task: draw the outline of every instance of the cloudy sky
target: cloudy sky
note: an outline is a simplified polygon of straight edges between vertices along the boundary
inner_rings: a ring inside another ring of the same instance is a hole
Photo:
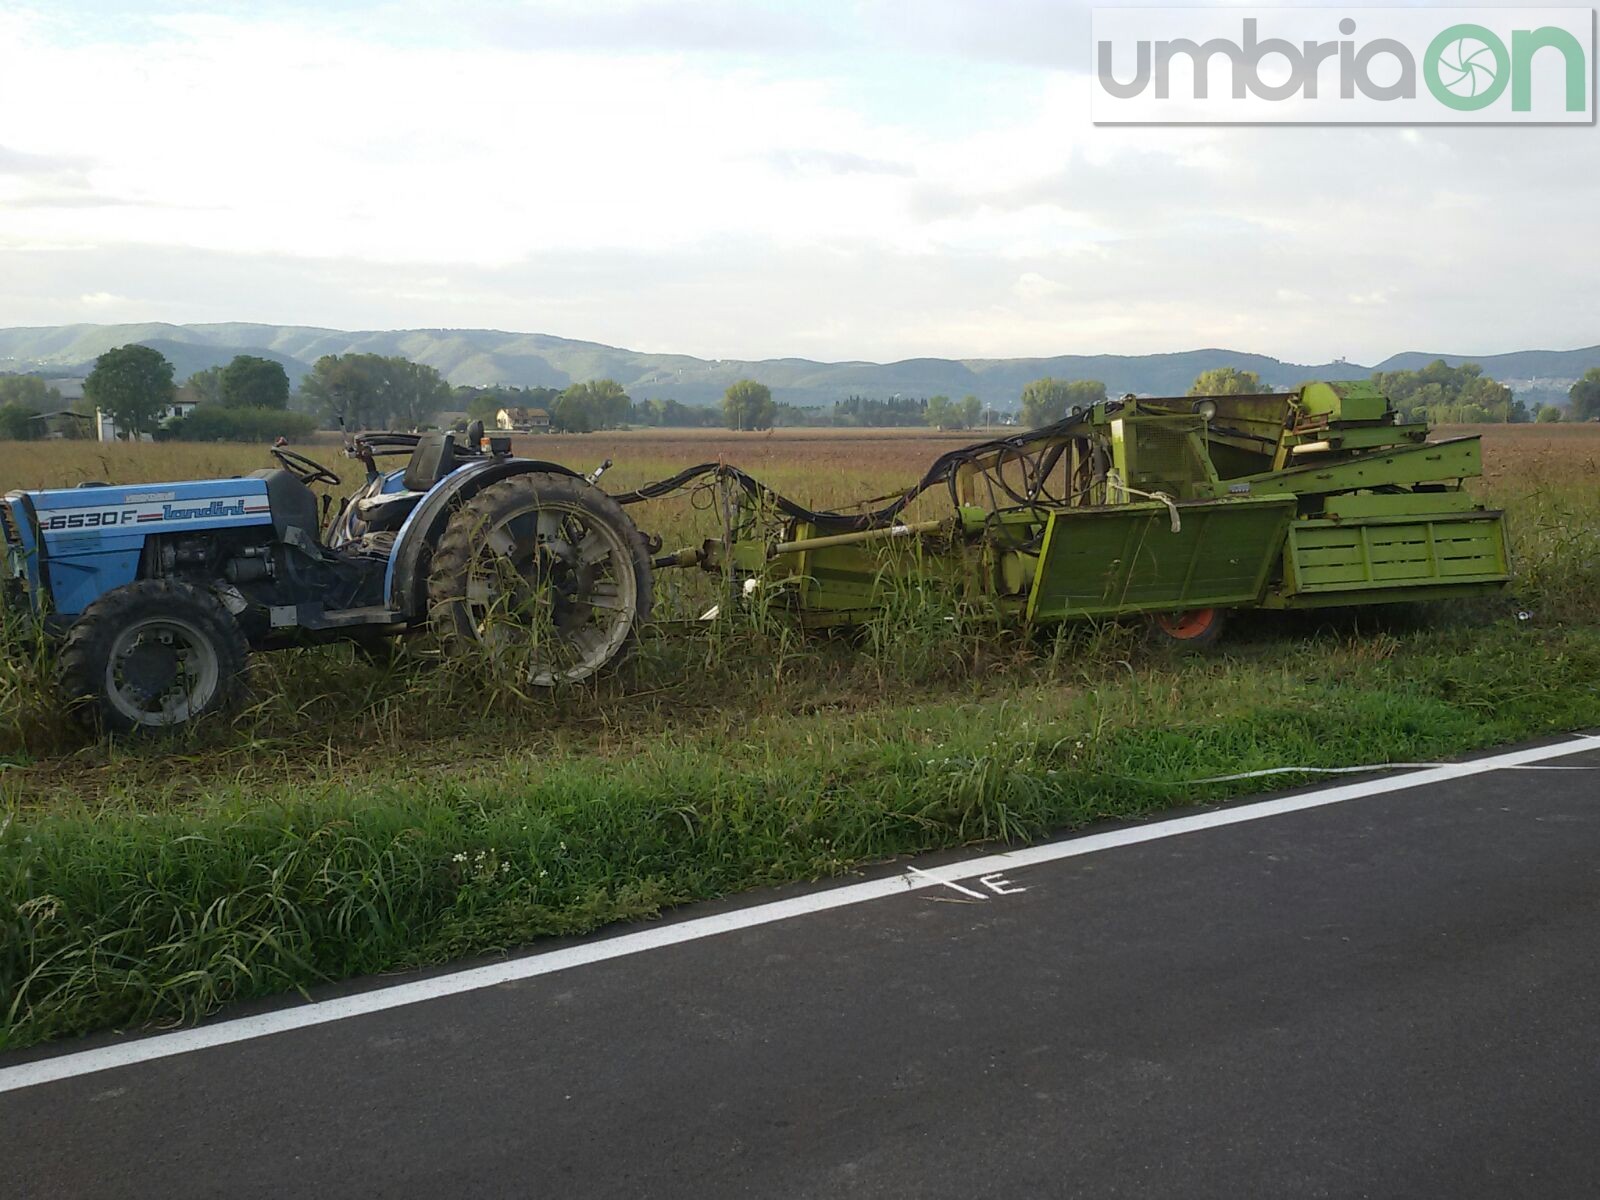
[[[1041,0],[849,0],[801,5],[730,0],[392,0],[386,3],[24,3],[0,7],[0,324],[244,320],[354,328],[494,326],[711,357],[905,358],[1149,352],[1219,345],[1301,361],[1376,360],[1399,350],[1484,353],[1600,343],[1600,147],[1595,128],[1094,127],[1088,111],[1089,7]]]

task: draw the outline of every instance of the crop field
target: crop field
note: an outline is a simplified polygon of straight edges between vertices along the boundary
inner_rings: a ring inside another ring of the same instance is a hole
[[[161,741],[96,741],[63,714],[51,691],[52,650],[7,615],[0,672],[0,1047],[107,1027],[193,1020],[229,1001],[499,949],[761,884],[826,877],[900,853],[985,840],[1019,841],[1093,821],[1237,795],[1261,784],[1195,782],[1259,768],[1411,761],[1600,724],[1600,426],[1484,426],[1484,496],[1509,510],[1517,577],[1507,595],[1470,606],[1312,616],[1249,614],[1212,656],[1182,660],[1150,647],[1137,624],[1078,625],[1040,636],[1008,631],[943,596],[914,595],[854,633],[807,634],[773,612],[697,629],[676,627],[714,597],[713,580],[682,571],[658,579],[659,630],[611,677],[545,695],[484,664],[444,664],[422,644],[384,658],[331,646],[255,656],[251,702],[234,720]],[[526,438],[517,450],[587,471],[611,457],[603,485],[616,492],[722,457],[808,505],[836,507],[902,489],[964,435],[799,429],[768,434],[668,431]],[[0,489],[225,476],[270,464],[262,447],[182,444],[128,446],[0,442]],[[712,516],[691,496],[634,507],[635,520],[674,548],[714,533]],[[301,448],[356,481],[361,471],[330,443]]]

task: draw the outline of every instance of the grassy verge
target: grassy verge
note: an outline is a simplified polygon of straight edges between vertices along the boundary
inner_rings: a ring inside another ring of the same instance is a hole
[[[556,742],[486,758],[387,760],[364,769],[210,782],[203,801],[145,805],[126,793],[14,810],[0,838],[0,1044],[15,1046],[108,1026],[194,1019],[230,1001],[517,944],[760,884],[828,876],[894,854],[985,840],[1018,841],[1104,817],[1138,815],[1176,803],[1242,794],[1250,784],[1193,786],[1198,777],[1284,764],[1331,765],[1433,757],[1600,722],[1600,632],[1504,624],[1309,640],[1272,632],[1211,663],[1099,662],[1069,681],[1008,675],[939,698],[757,714],[742,729],[658,730],[614,756]]]

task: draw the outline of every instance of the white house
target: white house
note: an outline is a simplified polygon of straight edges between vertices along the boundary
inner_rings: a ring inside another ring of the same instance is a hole
[[[178,400],[160,410],[155,421],[158,425],[170,419],[189,416],[198,405],[196,401]],[[98,441],[109,442],[119,440],[119,432],[111,416],[102,409],[96,408],[96,423],[98,430]],[[148,433],[140,434],[139,441],[153,441],[152,436]]]
[[[524,433],[539,433],[548,432],[550,425],[550,416],[547,410],[539,408],[509,407],[498,410],[496,421],[496,427],[502,431]]]

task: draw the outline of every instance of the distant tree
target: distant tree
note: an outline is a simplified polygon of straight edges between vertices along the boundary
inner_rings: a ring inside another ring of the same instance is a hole
[[[1510,388],[1484,375],[1480,365],[1470,362],[1452,368],[1441,358],[1420,369],[1374,373],[1373,382],[1406,419],[1448,423],[1506,422],[1526,419],[1526,406],[1517,401]]]
[[[1558,406],[1551,404],[1541,404],[1536,411],[1536,422],[1541,423],[1559,423],[1563,421],[1563,412]]]
[[[281,363],[252,355],[238,355],[221,371],[219,379],[219,399],[223,405],[233,408],[261,408],[282,410],[287,408],[290,388],[287,374]]]
[[[688,406],[674,399],[655,398],[634,404],[633,419],[642,424],[659,427],[704,427],[718,424],[721,419],[721,412],[708,406]]]
[[[172,403],[175,392],[172,364],[159,352],[146,346],[131,344],[108,351],[99,356],[84,385],[85,397],[112,418],[122,438],[155,431],[161,411]]]
[[[11,404],[20,405],[35,413],[61,408],[62,398],[59,389],[49,384],[40,376],[24,375],[0,375],[0,404]]]
[[[573,384],[561,393],[552,411],[552,426],[561,431],[583,432],[626,424],[633,412],[633,403],[619,383],[610,378]]]
[[[1192,396],[1219,395],[1240,395],[1259,394],[1267,391],[1258,373],[1228,366],[1209,369],[1201,373],[1189,388],[1188,394]]]
[[[1600,367],[1588,369],[1582,377],[1574,383],[1569,391],[1569,399],[1573,417],[1578,420],[1589,420],[1600,416]]]
[[[480,391],[473,391],[466,400],[465,409],[470,419],[483,421],[487,425],[492,425],[496,422],[499,411],[504,407],[508,407],[494,390],[485,389]]]
[[[852,395],[842,401],[836,401],[828,417],[827,424],[866,427],[898,427],[919,426],[925,424],[926,402],[919,398],[896,396],[884,399]]]
[[[0,439],[15,441],[32,440],[39,435],[41,422],[33,419],[36,415],[36,410],[27,405],[15,402],[0,403]]]
[[[222,399],[222,367],[215,365],[190,374],[184,385],[198,403],[219,403]]]
[[[388,357],[371,354],[329,355],[318,359],[311,372],[302,383],[300,393],[302,405],[332,421],[341,420],[348,429],[371,429],[397,425],[414,429],[428,424],[433,415],[452,398],[451,388],[435,368],[397,356]]]
[[[331,422],[339,422],[352,431],[379,427],[387,421],[388,412],[380,381],[372,366],[377,357],[372,354],[324,355],[316,361],[311,372],[302,380],[300,391],[301,405]]]
[[[776,408],[769,387],[756,381],[745,379],[735,382],[727,388],[723,402],[725,423],[731,429],[767,429],[772,427],[776,414]]]
[[[1106,388],[1103,382],[1082,380],[1062,380],[1046,377],[1029,383],[1023,390],[1021,400],[1021,418],[1024,425],[1037,427],[1063,419],[1074,407],[1089,408],[1106,400]]]
[[[928,425],[939,428],[972,428],[981,422],[984,407],[975,395],[968,395],[958,402],[946,396],[938,395],[928,399],[925,411],[925,420]]]
[[[383,359],[391,418],[411,429],[419,429],[428,424],[435,413],[444,407],[451,397],[451,387],[436,368],[399,357]]]
[[[632,414],[633,402],[619,382],[609,379],[601,379],[578,385],[586,403],[594,415],[597,427],[612,428],[627,424]]]
[[[596,428],[594,414],[585,401],[585,397],[569,388],[559,396],[551,411],[551,428],[558,432],[590,432]]]

